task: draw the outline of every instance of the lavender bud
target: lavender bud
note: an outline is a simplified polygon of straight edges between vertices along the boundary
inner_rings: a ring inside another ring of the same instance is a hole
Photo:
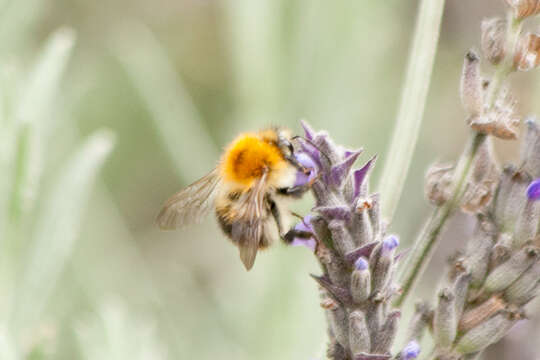
[[[457,331],[457,322],[455,302],[455,297],[449,289],[443,289],[439,294],[438,306],[435,312],[434,322],[433,326],[434,330],[434,336],[437,343],[444,348],[449,348],[454,341]]]
[[[371,354],[363,353],[359,355],[354,357],[353,360],[389,360],[391,357],[391,355],[387,354]]]
[[[375,249],[370,259],[370,267],[372,270],[372,292],[383,292],[390,279],[394,260],[393,254],[395,249],[400,243],[396,235],[390,235],[383,241],[379,247]]]
[[[341,256],[344,256],[355,248],[353,240],[345,225],[345,222],[342,220],[331,220],[328,224],[328,228],[332,234],[332,238],[334,246]]]
[[[505,262],[509,259],[512,254],[513,235],[508,233],[500,233],[499,237],[497,242],[493,248],[491,256],[491,260],[490,264],[491,268],[494,268]]]
[[[535,180],[528,186],[527,191],[527,198],[531,201],[535,201],[540,200],[540,178]]]
[[[501,62],[505,55],[506,21],[500,18],[493,18],[484,20],[483,19],[481,27],[482,31],[481,39],[482,51],[484,55],[492,64],[496,65]]]
[[[521,156],[520,156],[522,164],[521,168],[534,178],[540,177],[540,130],[536,122],[534,117],[529,117],[525,123],[526,125],[526,132],[521,151]]]
[[[332,310],[327,310],[330,327],[335,337],[338,342],[344,349],[348,349],[349,347],[348,325],[349,321],[346,311],[343,307],[339,307]]]
[[[538,14],[540,11],[540,0],[506,0],[507,4],[514,9],[514,15],[517,19],[521,19]]]
[[[429,168],[425,178],[425,196],[430,202],[436,206],[441,206],[450,198],[452,189],[454,165],[449,164],[434,164]]]
[[[419,344],[415,341],[410,341],[402,351],[400,355],[400,360],[409,360],[416,359],[420,353],[420,348]]]
[[[369,208],[373,206],[371,201],[367,199],[358,198],[357,203],[355,207],[355,211],[353,225],[351,231],[354,235],[354,238],[356,242],[356,245],[362,245],[367,243],[373,239],[373,228],[371,222],[369,211]]]
[[[349,207],[344,205],[337,205],[335,206],[322,206],[316,207],[312,210],[318,213],[327,221],[338,220],[349,221],[352,215]]]
[[[483,322],[463,335],[455,347],[457,351],[463,354],[468,354],[477,352],[482,350],[501,339],[514,324],[517,322],[506,313],[502,312]]]
[[[350,349],[354,357],[364,353],[369,352],[371,346],[370,343],[370,336],[365,316],[362,311],[356,310],[351,313],[349,317],[349,333]]]
[[[479,227],[475,232],[475,234],[472,239],[468,242],[467,246],[466,255],[463,261],[465,267],[470,271],[471,277],[471,286],[476,287],[480,287],[484,281],[488,268],[491,251],[493,244],[493,236],[488,234],[480,228],[481,224]]]
[[[413,318],[411,319],[409,327],[407,333],[407,339],[410,341],[421,341],[425,329],[428,324],[431,324],[433,317],[433,312],[427,302],[420,302],[415,305],[415,312]]]
[[[384,317],[383,316],[383,304],[379,301],[370,301],[367,309],[365,312],[368,328],[370,331],[370,339],[372,346],[376,343],[377,339],[377,335],[381,330]],[[382,295],[379,293],[375,293],[371,296],[374,298],[382,298]]]
[[[360,271],[367,270],[369,266],[369,264],[367,260],[365,258],[361,257],[354,262],[354,264],[356,269]]]
[[[529,185],[531,180],[528,174],[521,171],[517,171],[514,167],[505,167],[499,186],[497,200],[495,207],[495,217],[497,224],[505,230],[513,229],[520,213],[526,202],[526,190]]]
[[[471,277],[470,273],[461,273],[457,278],[454,283],[453,292],[455,296],[456,319],[459,319],[462,315],[465,305],[467,298],[468,291],[470,282],[471,282]]]
[[[371,204],[371,208],[368,209],[368,213],[372,227],[372,233],[374,238],[378,238],[378,237],[382,232],[381,216],[380,199],[380,195],[378,193],[370,195]]]
[[[363,302],[367,300],[371,292],[371,276],[370,272],[368,268],[369,265],[366,259],[361,256],[355,263],[356,270],[352,272],[351,281],[351,294],[354,302],[358,304]]]
[[[496,292],[504,290],[509,286],[526,270],[538,259],[539,252],[537,248],[529,246],[516,253],[508,260],[493,270],[486,280],[485,285],[485,289],[490,292]]]
[[[540,261],[537,261],[534,265],[522,274],[519,279],[515,281],[512,285],[507,288],[504,294],[505,298],[510,302],[521,306],[531,300],[537,292],[540,279]]]
[[[481,323],[506,307],[505,302],[501,298],[497,296],[493,296],[480,305],[474,308],[467,311],[460,320],[458,327],[461,332],[467,331],[477,326]]]
[[[519,249],[522,245],[535,238],[538,230],[540,219],[540,201],[536,201],[536,197],[540,200],[540,181],[536,180],[536,186],[534,182],[529,186],[527,193],[528,200],[525,205],[516,223],[513,247]],[[534,194],[536,190],[537,194]]]
[[[392,251],[398,247],[399,245],[399,237],[396,235],[388,235],[383,242],[383,252],[388,252]]]
[[[384,324],[381,329],[377,332],[376,336],[376,340],[374,344],[372,344],[372,352],[381,354],[386,353],[389,351],[392,345],[397,331],[398,323],[399,319],[401,315],[400,311],[394,310],[393,312],[389,313]]]
[[[472,49],[466,54],[461,79],[461,98],[464,108],[472,119],[481,115],[483,110],[483,99],[482,82],[480,74],[480,60],[477,54]]]
[[[518,43],[515,55],[514,56],[514,65],[518,70],[523,71],[528,71],[534,69],[540,65],[540,36],[535,34],[529,33],[523,36],[522,36]]]
[[[461,204],[462,210],[472,214],[485,212],[485,208],[492,198],[497,181],[498,171],[496,163],[494,159],[492,145],[492,141],[485,141],[479,148],[472,169]]]

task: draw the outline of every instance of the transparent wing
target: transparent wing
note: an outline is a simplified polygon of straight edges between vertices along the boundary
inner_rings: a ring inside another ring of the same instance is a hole
[[[233,240],[238,242],[241,260],[245,266],[246,270],[250,270],[253,266],[262,237],[264,233],[264,211],[265,213],[264,203],[267,175],[265,173],[250,190],[243,195],[238,202],[239,220],[233,224],[232,234]]]
[[[156,218],[156,223],[162,230],[170,230],[191,223],[200,222],[213,206],[214,198],[220,183],[220,179],[217,168],[213,171],[169,198],[165,203]]]

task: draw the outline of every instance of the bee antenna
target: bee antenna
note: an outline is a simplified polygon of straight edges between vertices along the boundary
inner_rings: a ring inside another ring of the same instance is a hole
[[[329,163],[331,163],[331,161],[328,155],[324,152],[316,145],[310,140],[304,137],[299,135],[296,135],[291,138],[293,140],[299,139],[299,138],[307,142],[308,143],[320,152],[326,158]]]

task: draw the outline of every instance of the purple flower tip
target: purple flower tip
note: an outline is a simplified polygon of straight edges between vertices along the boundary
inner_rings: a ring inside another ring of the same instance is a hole
[[[527,191],[527,196],[529,200],[535,201],[540,200],[540,178],[539,178],[535,180],[528,186]]]
[[[406,360],[416,359],[418,356],[420,352],[420,348],[419,344],[415,341],[414,340],[410,342],[409,342],[406,347],[402,350],[401,357],[401,359]]]
[[[399,245],[399,238],[395,235],[390,235],[384,239],[383,244],[383,250],[390,251],[398,247]]]
[[[366,270],[368,267],[368,261],[363,257],[359,257],[355,262],[354,264],[356,269],[359,270]]]
[[[312,140],[315,134],[314,135],[314,131],[310,126],[305,120],[301,120],[301,126],[303,127],[306,139],[311,140]]]
[[[295,237],[291,243],[291,246],[304,246],[308,248],[312,251],[315,251],[316,245],[316,241],[313,237],[307,238],[303,238]],[[306,215],[303,220],[303,221],[295,225],[294,229],[296,230],[309,232],[313,232],[313,229],[311,225],[311,221],[312,215]]]

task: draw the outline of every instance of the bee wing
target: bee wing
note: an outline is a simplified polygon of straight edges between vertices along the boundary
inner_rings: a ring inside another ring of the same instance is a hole
[[[243,219],[234,223],[231,235],[238,242],[241,260],[248,271],[252,269],[263,234],[264,221],[263,217],[264,211],[265,183],[268,175],[264,173],[251,190],[244,194],[238,201],[239,219]]]
[[[171,230],[189,223],[200,222],[212,207],[216,192],[219,186],[220,178],[217,168],[197,181],[170,197],[164,204],[156,219],[156,223],[162,230]]]

